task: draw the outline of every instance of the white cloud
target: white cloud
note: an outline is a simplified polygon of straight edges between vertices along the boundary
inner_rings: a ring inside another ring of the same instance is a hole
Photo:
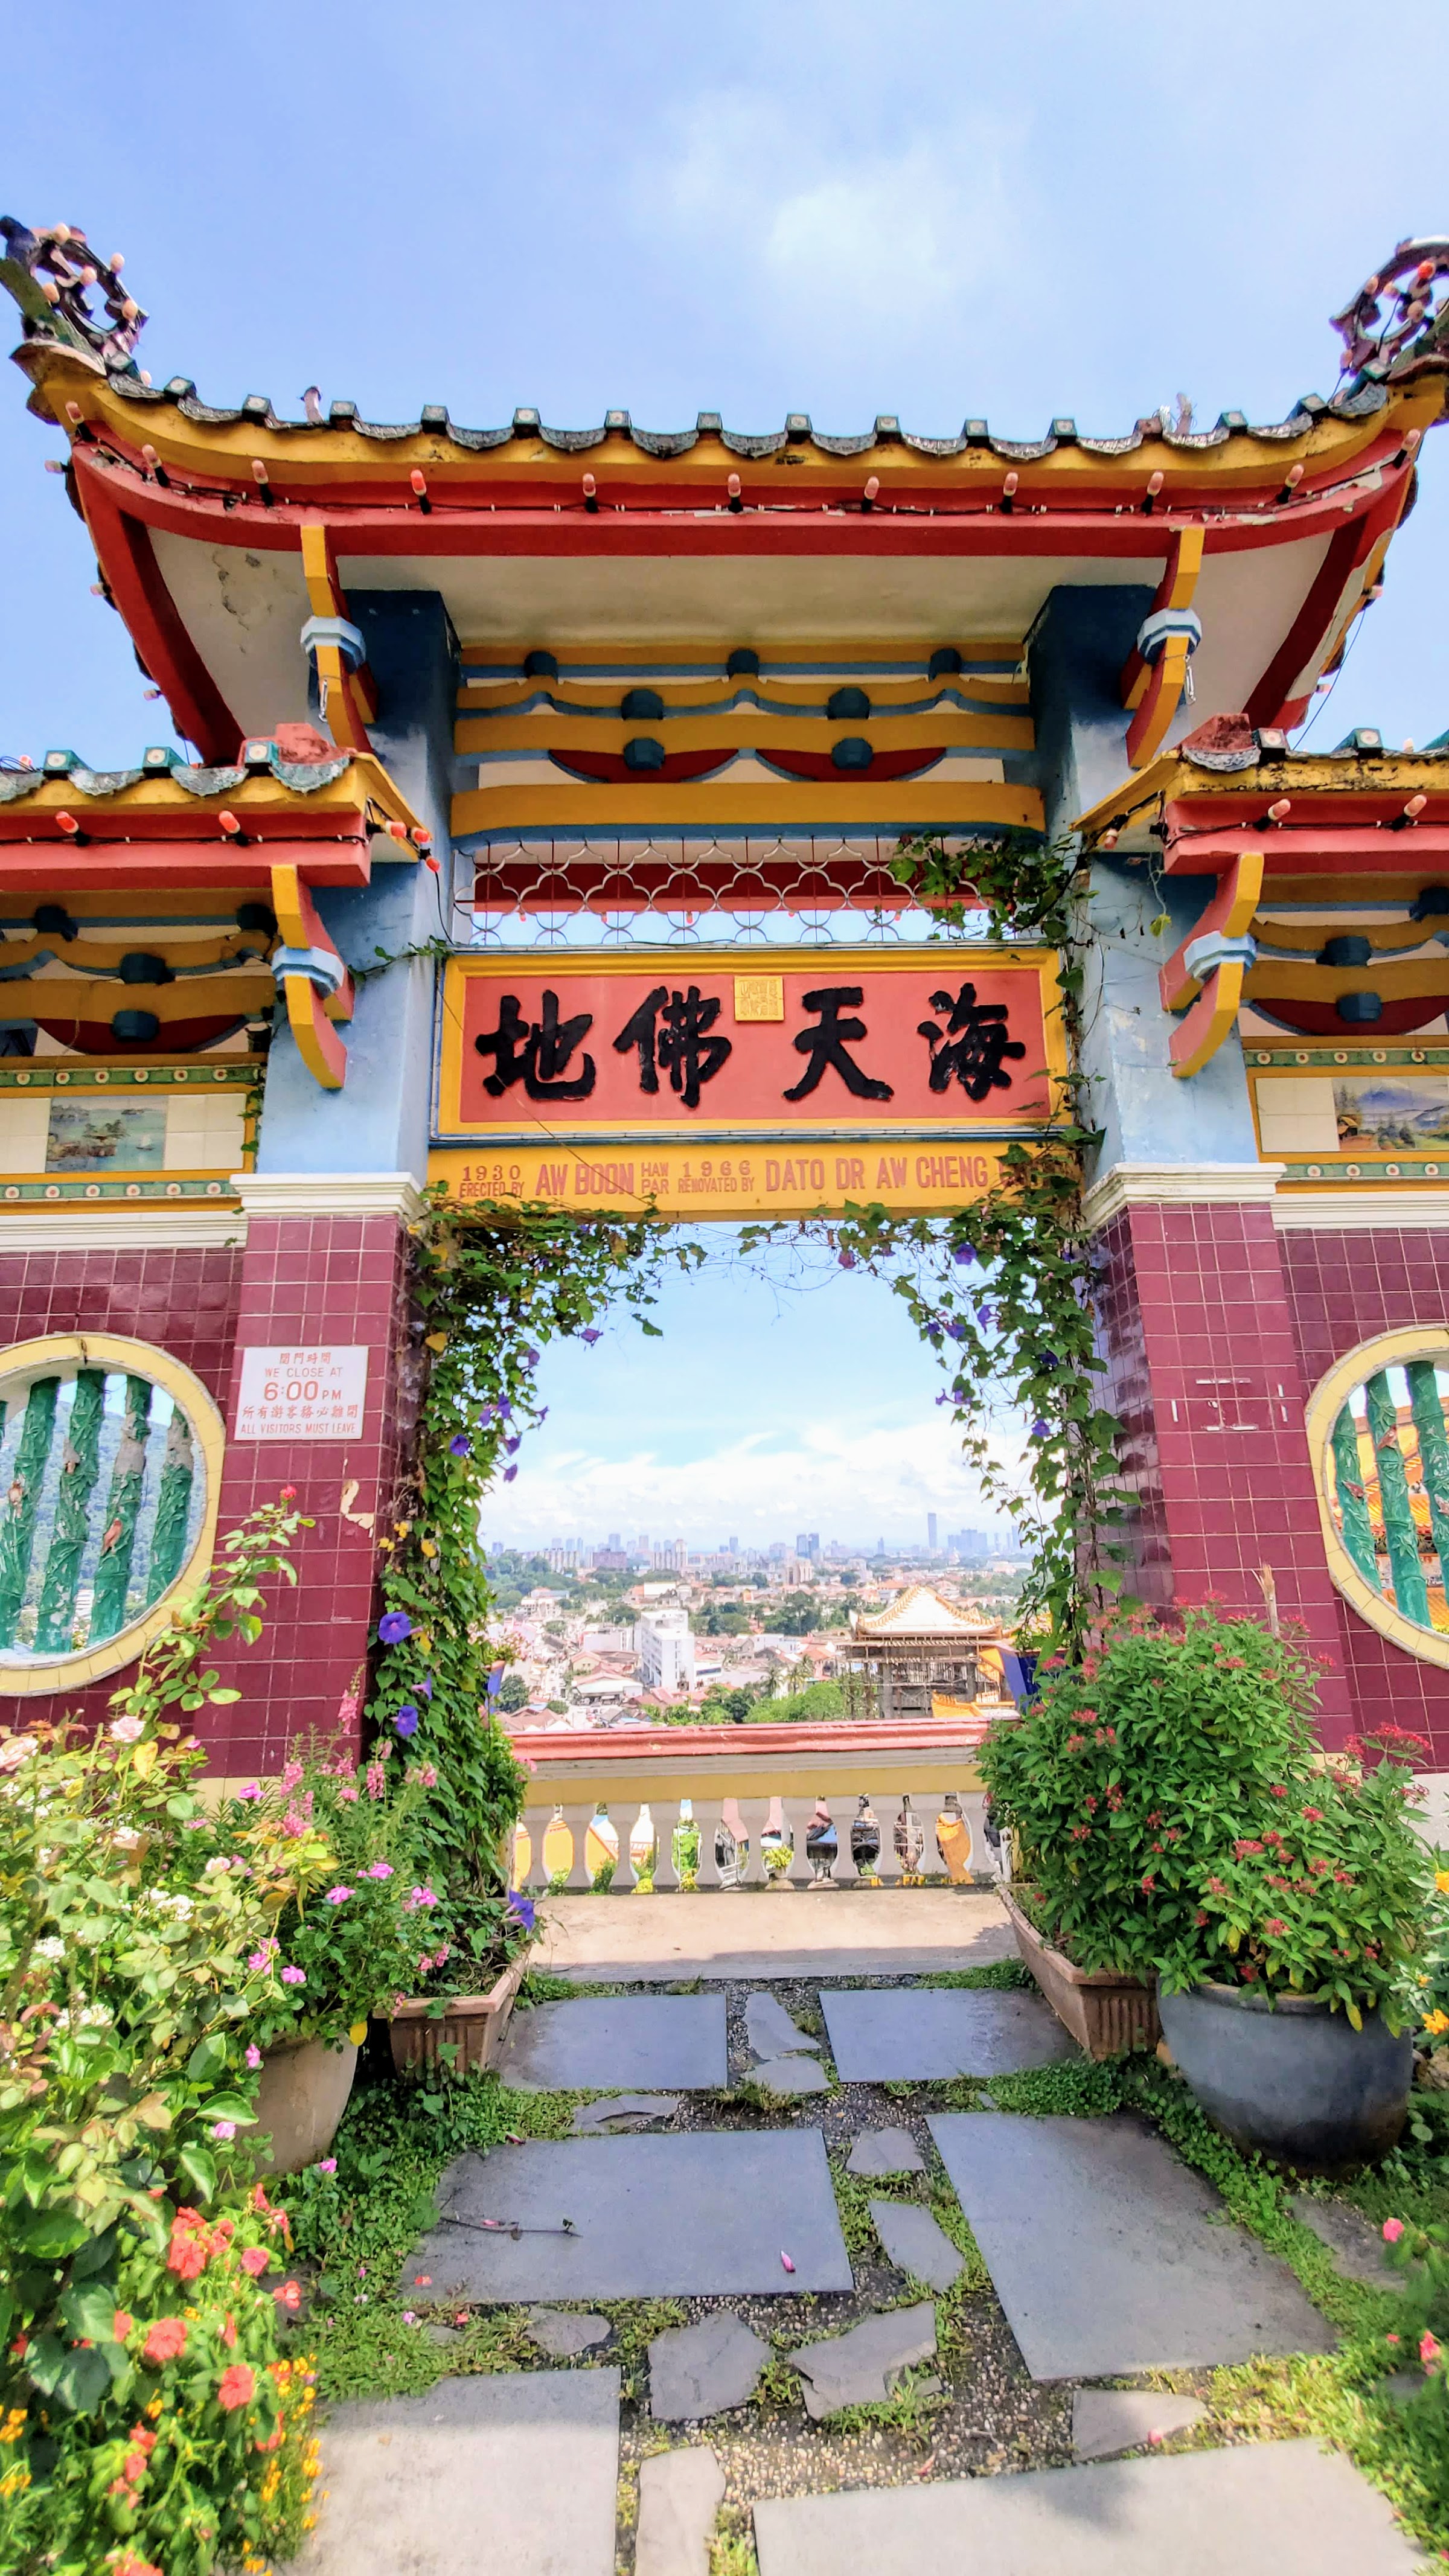
[[[1028,186],[1024,124],[999,114],[949,112],[933,129],[901,134],[885,144],[852,145],[822,104],[798,103],[790,114],[774,99],[727,89],[700,96],[674,120],[675,148],[639,178],[640,215],[657,228],[661,192],[702,269],[722,268],[737,301],[749,311],[752,326],[788,330],[808,360],[812,339],[825,343],[850,328],[873,343],[905,346],[929,330],[963,323],[965,306],[1004,310]]]
[[[958,1437],[943,1412],[927,1423],[853,1431],[847,1421],[820,1421],[772,1441],[759,1431],[692,1460],[666,1460],[647,1447],[609,1458],[575,1446],[539,1451],[536,1466],[523,1460],[514,1486],[494,1489],[484,1506],[482,1525],[490,1541],[556,1543],[579,1536],[591,1541],[610,1530],[716,1546],[729,1534],[756,1546],[808,1527],[846,1542],[884,1536],[925,1540],[925,1513],[936,1510],[942,1526],[994,1524],[1000,1513],[982,1501],[977,1480],[962,1461]],[[1016,1463],[1018,1444],[1003,1435],[992,1444],[1001,1460]]]

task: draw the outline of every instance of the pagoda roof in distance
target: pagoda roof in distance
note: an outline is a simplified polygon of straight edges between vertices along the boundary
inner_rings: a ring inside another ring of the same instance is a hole
[[[968,1620],[929,1586],[911,1584],[882,1613],[856,1615],[852,1631],[857,1642],[977,1641],[1002,1635],[997,1623]]]

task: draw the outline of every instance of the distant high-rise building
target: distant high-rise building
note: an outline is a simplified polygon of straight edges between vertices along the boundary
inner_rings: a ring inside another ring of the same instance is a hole
[[[886,1544],[883,1536],[879,1536],[875,1544],[875,1555],[882,1558],[886,1555]]]
[[[818,1533],[798,1533],[795,1545],[796,1555],[801,1558],[808,1558],[813,1561],[818,1557],[820,1544]]]
[[[929,1512],[927,1518],[928,1551],[934,1554],[937,1550],[938,1541],[937,1536],[938,1521],[936,1512]]]
[[[739,1554],[739,1542],[737,1536],[731,1535],[727,1541],[726,1551],[731,1557]]]
[[[947,1547],[967,1561],[980,1560],[990,1555],[992,1543],[988,1533],[979,1530],[963,1529],[953,1534],[948,1534]]]
[[[616,1551],[620,1548],[621,1542],[620,1533],[612,1532],[608,1534],[607,1546],[612,1551]]]

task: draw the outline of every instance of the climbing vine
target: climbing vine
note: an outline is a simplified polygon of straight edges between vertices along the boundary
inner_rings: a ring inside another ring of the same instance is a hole
[[[415,1451],[377,1531],[382,1599],[376,1677],[366,1711],[376,1759],[398,1744],[438,1774],[438,1793],[429,1810],[430,1861],[452,1888],[497,1893],[507,1832],[523,1804],[524,1776],[495,1712],[504,1667],[489,1640],[493,1606],[478,1534],[483,1497],[496,1476],[511,1483],[523,1434],[547,1415],[536,1390],[542,1348],[558,1337],[597,1341],[604,1312],[619,1300],[655,1335],[648,1313],[665,1267],[693,1268],[704,1255],[652,1218],[577,1217],[540,1205],[461,1212],[438,1196],[416,1229],[411,1329],[415,1348],[404,1392],[420,1406]]]

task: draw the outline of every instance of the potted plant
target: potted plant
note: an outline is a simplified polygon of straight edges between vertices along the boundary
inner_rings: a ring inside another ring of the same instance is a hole
[[[1054,2004],[1053,1979],[1109,1975],[1156,1985],[1163,2030],[1175,2059],[1211,2117],[1235,2139],[1305,2168],[1329,2167],[1383,2152],[1403,2126],[1413,2051],[1407,2028],[1433,1866],[1411,1823],[1412,1786],[1402,1763],[1359,1747],[1360,1758],[1327,1763],[1313,1734],[1314,1674],[1299,1643],[1205,1608],[1187,1610],[1175,1631],[1136,1618],[1119,1624],[1078,1665],[1046,1667],[1039,1696],[1017,1717],[997,1720],[981,1755],[996,1816],[1015,1831],[1022,1868],[1012,1890],[1023,1954]]]
[[[275,1915],[271,1996],[252,2033],[262,2059],[258,2120],[272,2135],[272,2170],[295,2171],[326,2153],[350,2094],[359,2046],[373,2017],[390,2023],[394,2063],[401,2072],[441,2062],[463,2072],[490,2064],[507,2026],[534,1928],[534,1907],[521,1895],[433,1885],[421,1850],[440,1776],[432,1763],[411,1761],[385,1739],[361,1765],[325,1743],[297,1747],[277,1780],[249,1785],[231,1802],[219,1830],[265,1890],[274,1876],[285,1893]]]

